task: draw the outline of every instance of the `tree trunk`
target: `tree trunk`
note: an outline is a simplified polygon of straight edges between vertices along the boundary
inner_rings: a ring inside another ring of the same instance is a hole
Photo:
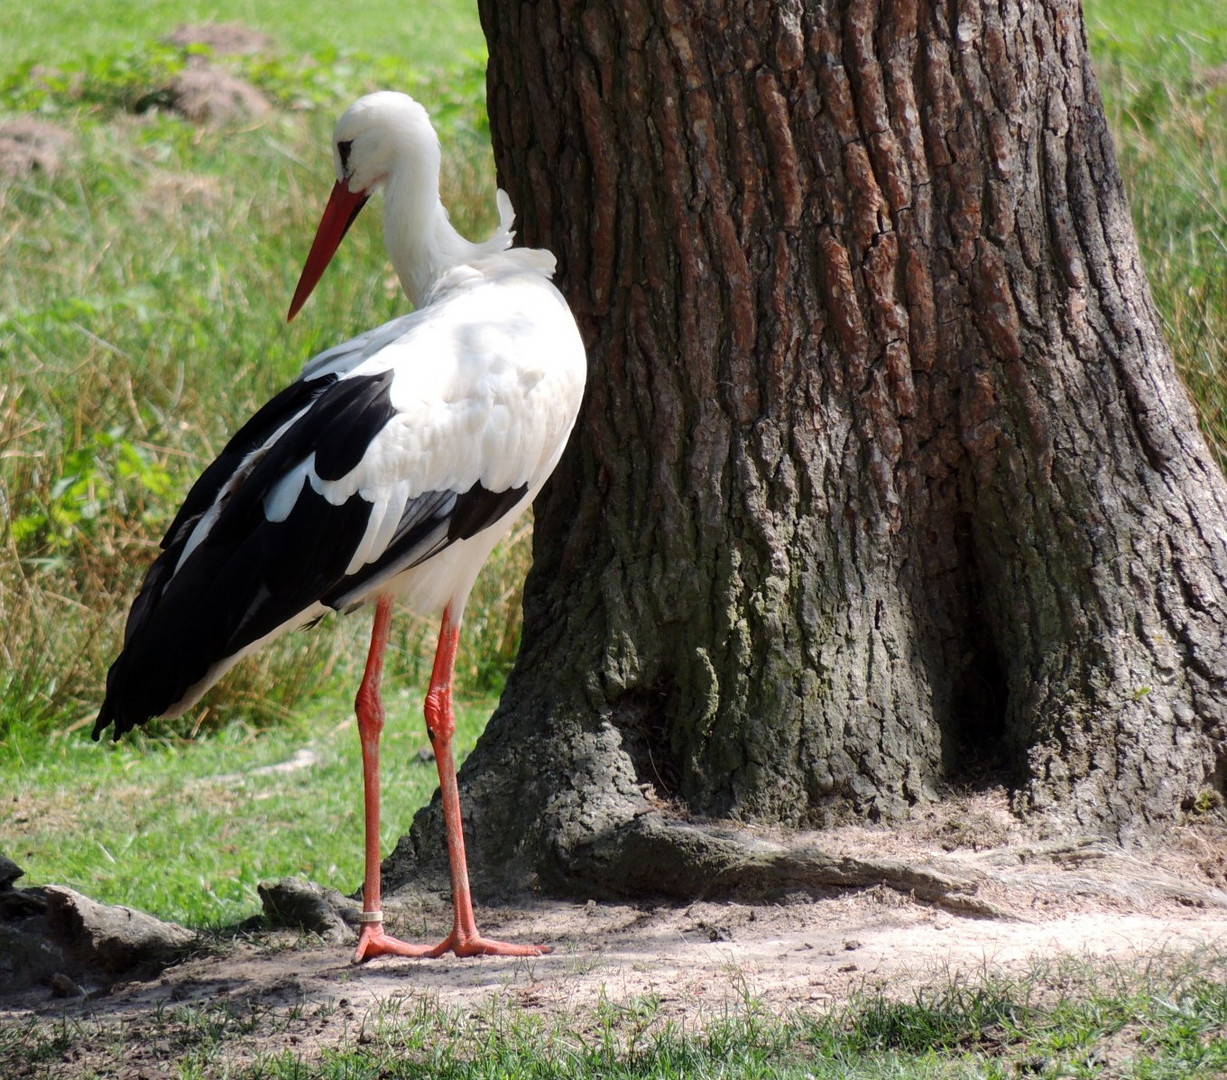
[[[489,103],[497,161],[518,212],[523,243],[550,248],[590,351],[589,397],[566,457],[536,506],[535,564],[526,588],[523,648],[500,708],[461,775],[478,888],[535,875],[576,890],[696,894],[736,863],[737,831],[701,825],[709,818],[815,827],[857,818],[891,822],[953,783],[1005,782],[1017,810],[1073,828],[1135,837],[1162,826],[1227,783],[1225,610],[1227,493],[1165,346],[1139,259],[1076,0],[833,1],[480,2],[490,48]],[[387,867],[393,885],[437,858],[440,830],[426,811]]]

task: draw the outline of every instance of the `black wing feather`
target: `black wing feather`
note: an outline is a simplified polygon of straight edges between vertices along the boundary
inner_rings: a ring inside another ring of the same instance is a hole
[[[124,648],[108,673],[107,694],[94,729],[95,739],[113,721],[116,737],[183,699],[221,661],[263,637],[312,603],[312,599],[342,576],[371,511],[371,505],[358,497],[336,507],[307,487],[284,522],[262,522],[236,544],[201,543],[171,578],[137,631],[129,635]]]
[[[450,491],[424,493],[408,504],[396,531],[382,555],[347,577],[320,599],[335,609],[342,609],[380,582],[426,561],[456,541],[470,538],[504,517],[527,494],[527,484],[496,493],[489,491],[479,482],[463,494]],[[422,546],[435,533],[440,535],[428,546]]]
[[[369,445],[396,412],[390,402],[391,370],[374,375],[339,379],[333,375],[292,386],[272,400],[241,429],[193,487],[164,540],[165,550],[152,567],[129,615],[124,648],[108,673],[107,694],[94,727],[95,738],[113,722],[116,737],[175,705],[208,681],[217,666],[319,602],[340,609],[359,599],[374,586],[493,524],[525,496],[526,485],[494,494],[478,484],[466,492],[426,492],[409,502],[387,551],[352,575],[345,574],[369,521],[373,505],[357,494],[336,506],[305,483],[285,521],[270,521],[263,503],[276,484],[314,452],[316,474],[324,480],[341,478],[358,465]],[[183,557],[197,523],[217,507],[207,534]]]
[[[222,490],[240,471],[244,463],[269,442],[276,432],[308,408],[337,381],[338,376],[332,373],[318,378],[297,381],[274,396],[251,417],[228,442],[216,459],[207,467],[190,490],[161,542],[164,554],[151,566],[129,613],[124,640],[125,646],[146,621],[153,605],[157,603],[197,521],[217,500]]]
[[[239,469],[242,462],[268,443],[276,432],[297,415],[305,411],[339,379],[332,373],[319,378],[295,382],[267,402],[231,438],[218,456],[204,471],[191,489],[162,542],[162,548],[167,548],[193,525],[198,518],[214,503],[221,489]]]

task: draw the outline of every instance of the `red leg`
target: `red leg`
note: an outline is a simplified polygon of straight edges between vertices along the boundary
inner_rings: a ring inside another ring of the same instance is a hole
[[[385,714],[380,687],[392,612],[392,600],[381,597],[377,605],[365,674],[354,704],[362,747],[365,814],[365,866],[364,899],[360,937],[353,959],[354,964],[378,955],[422,956],[429,952],[428,947],[407,944],[386,934],[383,929],[381,910],[380,796],[379,750]]]
[[[363,757],[365,816],[365,861],[364,906],[360,938],[353,959],[354,964],[381,955],[436,957],[452,950],[458,956],[485,955],[535,956],[552,951],[550,947],[518,945],[484,938],[477,932],[471,900],[452,744],[455,727],[451,691],[459,628],[451,623],[450,608],[445,610],[425,710],[428,731],[435,751],[440,780],[451,869],[454,912],[454,927],[449,937],[435,947],[408,944],[384,933],[381,911],[380,804],[379,746],[385,716],[380,686],[392,611],[392,600],[383,597],[378,601],[365,673],[355,704]]]
[[[477,930],[472,906],[453,750],[455,722],[452,700],[452,687],[455,657],[459,638],[459,623],[452,623],[450,605],[444,612],[430,686],[425,705],[426,723],[435,753],[439,775],[450,864],[454,912],[454,923],[451,935],[425,955],[437,956],[452,950],[457,956],[488,955],[535,956],[553,951],[549,946],[512,944],[482,937]]]

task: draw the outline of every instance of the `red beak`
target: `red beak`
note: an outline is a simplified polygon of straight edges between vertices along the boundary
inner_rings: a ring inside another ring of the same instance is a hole
[[[292,320],[307,300],[335,253],[346,233],[369,198],[369,194],[350,192],[346,181],[338,181],[334,186],[319,225],[289,309],[287,321]]]

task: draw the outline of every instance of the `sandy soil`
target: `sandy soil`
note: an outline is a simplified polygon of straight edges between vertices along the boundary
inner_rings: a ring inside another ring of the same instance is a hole
[[[1129,852],[1104,843],[1030,834],[1009,817],[1002,796],[989,794],[931,810],[898,830],[843,829],[821,835],[822,846],[833,854],[904,862],[960,881],[949,902],[922,902],[905,891],[881,885],[818,896],[795,896],[767,906],[704,901],[680,906],[540,901],[529,907],[479,909],[482,930],[505,939],[553,943],[556,952],[542,958],[412,961],[381,959],[356,968],[348,964],[349,948],[283,933],[265,934],[218,955],[199,956],[168,969],[154,981],[122,984],[89,999],[54,999],[46,991],[0,1002],[0,1023],[67,1014],[125,1032],[124,1077],[157,1077],[161,1066],[144,1049],[152,1017],[169,1006],[194,1005],[281,1014],[284,1022],[262,1025],[233,1047],[240,1059],[280,1048],[337,1043],[379,1012],[439,1004],[469,1012],[500,1004],[566,1017],[603,1000],[623,1003],[649,994],[659,1001],[660,1014],[696,1020],[742,1006],[748,995],[773,1010],[831,1007],[859,989],[905,995],[920,983],[961,975],[977,981],[989,974],[1018,974],[1066,955],[1125,961],[1140,955],[1227,947],[1227,833],[1211,826],[1181,827],[1154,850]],[[391,927],[406,938],[443,936],[450,916],[442,900],[388,905]],[[57,1075],[72,1075],[74,1062],[70,1052]],[[82,1047],[77,1065],[91,1057]]]

